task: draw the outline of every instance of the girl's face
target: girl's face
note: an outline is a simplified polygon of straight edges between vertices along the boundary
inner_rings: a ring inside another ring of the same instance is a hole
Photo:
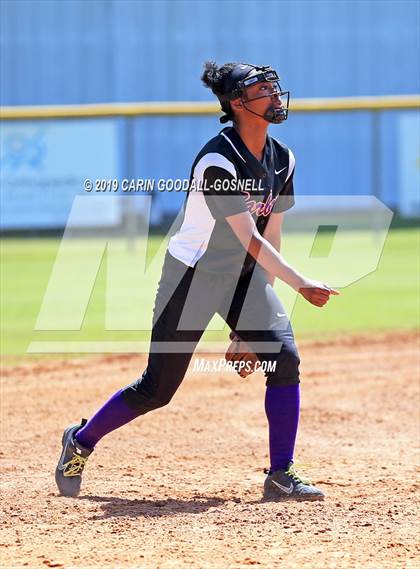
[[[245,112],[249,116],[246,118],[251,118],[251,116],[258,120],[258,117],[247,112],[248,109],[260,116],[261,120],[268,108],[273,106],[279,109],[283,107],[281,96],[281,92],[277,84],[272,82],[262,82],[251,86],[246,89],[242,99],[237,99],[233,105],[235,111],[241,113],[241,111]]]

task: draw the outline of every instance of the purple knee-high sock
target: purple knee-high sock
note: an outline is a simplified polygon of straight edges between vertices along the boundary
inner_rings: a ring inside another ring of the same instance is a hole
[[[300,399],[299,384],[292,385],[267,387],[265,401],[265,409],[269,425],[269,440],[271,471],[286,468],[288,463],[293,460],[293,456],[299,417]]]
[[[99,440],[107,434],[129,422],[139,415],[137,411],[129,407],[121,395],[122,390],[119,390],[99,409],[93,417],[89,419],[85,426],[76,433],[75,437],[78,443],[87,448],[93,449]]]

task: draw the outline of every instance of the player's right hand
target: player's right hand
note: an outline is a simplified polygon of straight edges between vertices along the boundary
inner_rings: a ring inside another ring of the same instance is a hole
[[[329,300],[331,295],[338,295],[341,293],[333,288],[321,282],[309,279],[305,279],[304,284],[297,290],[307,301],[316,306],[321,307],[325,305]]]

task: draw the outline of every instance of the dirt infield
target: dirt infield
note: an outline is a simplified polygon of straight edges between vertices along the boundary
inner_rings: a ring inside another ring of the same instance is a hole
[[[2,483],[1,558],[3,567],[61,567],[232,568],[265,567],[304,568],[361,567],[366,568],[419,567],[418,481],[419,403],[419,335],[405,332],[302,344],[302,413],[295,459],[328,496],[324,503],[262,503],[263,468],[268,465],[267,425],[264,410],[264,379],[261,373],[244,380],[233,374],[189,374],[170,405],[140,418],[102,440],[88,463],[81,495],[77,500],[57,496],[53,473],[59,453],[61,432],[68,423],[90,415],[113,391],[137,377],[144,367],[145,357],[111,356],[26,364],[5,368],[2,392]]]

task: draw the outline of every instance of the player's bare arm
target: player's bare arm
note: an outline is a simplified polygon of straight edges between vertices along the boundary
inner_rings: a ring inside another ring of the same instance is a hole
[[[321,307],[328,302],[330,295],[336,295],[340,294],[338,291],[320,282],[307,278],[302,275],[286,262],[281,255],[269,241],[258,232],[254,221],[249,212],[245,212],[228,217],[227,221],[237,237],[244,247],[261,266],[269,273],[279,278],[301,294],[307,301],[316,306]]]
[[[270,217],[266,228],[264,232],[264,238],[273,246],[276,251],[280,252],[281,248],[282,230],[283,223],[284,219],[284,213],[272,213]],[[275,279],[275,275],[266,271],[268,281],[273,287]]]

